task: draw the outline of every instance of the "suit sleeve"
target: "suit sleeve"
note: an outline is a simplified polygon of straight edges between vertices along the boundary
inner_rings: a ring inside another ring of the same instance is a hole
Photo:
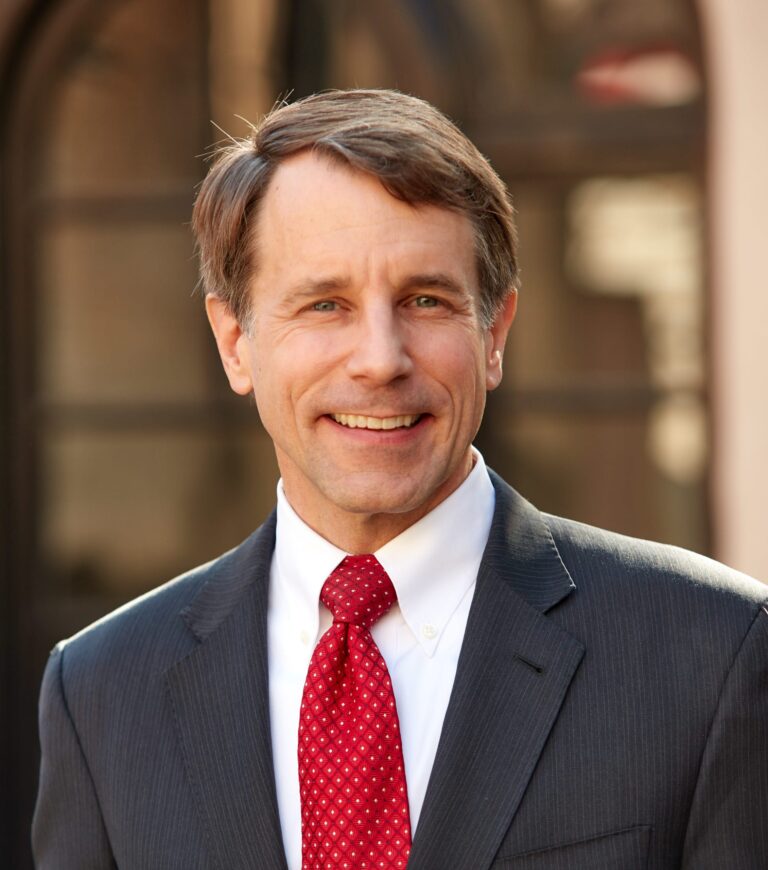
[[[764,604],[759,610],[734,660],[723,688],[704,752],[691,810],[684,848],[683,870],[757,870],[768,867],[768,610]]]
[[[64,648],[58,646],[52,653],[45,671],[41,692],[39,722],[42,755],[39,788],[32,829],[33,853],[37,870],[104,870],[116,867],[109,844],[94,785],[75,726],[68,710],[63,681]]]

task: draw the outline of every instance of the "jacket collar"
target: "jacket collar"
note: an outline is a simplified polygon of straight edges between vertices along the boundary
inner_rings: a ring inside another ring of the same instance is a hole
[[[488,571],[531,606],[544,614],[576,589],[575,584],[561,557],[545,519],[541,512],[519,494],[494,472],[488,470],[496,493],[496,508],[480,572]]]
[[[202,642],[222,625],[245,597],[255,592],[257,597],[266,599],[272,553],[274,549],[276,517],[274,510],[264,523],[238,547],[200,569],[208,572],[208,578],[190,604],[181,611],[181,616],[197,639]]]

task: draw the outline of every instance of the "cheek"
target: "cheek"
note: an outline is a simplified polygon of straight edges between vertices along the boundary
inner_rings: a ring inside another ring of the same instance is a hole
[[[483,343],[476,340],[472,341],[457,341],[447,344],[440,358],[441,363],[438,369],[450,375],[449,384],[462,385],[462,390],[475,390],[479,388],[484,391],[486,372],[485,349]],[[467,395],[467,401],[471,397]]]
[[[476,341],[458,340],[455,336],[453,341],[441,342],[439,349],[432,345],[432,353],[419,355],[423,365],[419,367],[423,373],[428,374],[433,384],[437,384],[442,390],[444,398],[451,410],[452,423],[451,428],[455,431],[477,427],[485,405],[486,393],[486,367],[484,361],[484,346]]]
[[[314,388],[320,383],[321,377],[320,367],[298,353],[293,353],[289,347],[283,347],[280,351],[261,361],[254,391],[255,400],[262,420],[278,422],[281,427],[287,429],[294,428],[295,421],[301,418],[303,410],[308,408]]]

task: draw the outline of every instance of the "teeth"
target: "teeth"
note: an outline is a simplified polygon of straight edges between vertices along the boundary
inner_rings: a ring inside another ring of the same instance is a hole
[[[382,418],[350,414],[331,414],[332,418],[337,422],[349,428],[362,428],[376,430],[389,430],[402,427],[410,427],[419,419],[420,415],[404,415]]]

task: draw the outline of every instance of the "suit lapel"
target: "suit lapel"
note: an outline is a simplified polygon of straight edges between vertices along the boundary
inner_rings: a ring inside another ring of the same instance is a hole
[[[493,474],[497,503],[495,517],[478,578],[453,689],[408,866],[410,870],[474,870],[489,867],[514,816],[584,651],[582,644],[544,614],[573,590],[573,584],[541,515]]]
[[[218,866],[232,870],[239,868],[262,868],[272,870],[286,867],[276,801],[269,720],[267,645],[267,606],[269,567],[274,543],[274,517],[261,529],[213,568],[211,577],[183,615],[199,643],[193,652],[170,668],[166,675],[172,702],[180,744]]]

